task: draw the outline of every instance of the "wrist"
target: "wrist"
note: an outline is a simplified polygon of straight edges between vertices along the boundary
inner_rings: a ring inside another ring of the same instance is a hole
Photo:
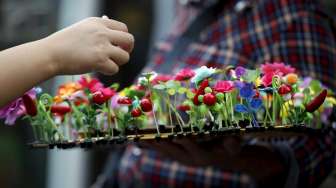
[[[56,76],[60,74],[60,71],[61,69],[59,65],[59,61],[56,57],[54,48],[49,41],[48,38],[45,38],[37,41],[35,41],[39,49],[40,50],[36,50],[39,52],[43,59],[46,70],[50,75],[51,76]]]

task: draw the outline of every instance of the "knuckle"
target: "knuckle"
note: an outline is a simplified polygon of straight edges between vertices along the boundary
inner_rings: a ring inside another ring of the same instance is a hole
[[[103,48],[105,47],[101,46],[98,46],[95,51],[94,53],[95,53],[94,55],[96,58],[98,62],[104,62],[108,59],[106,55],[105,54],[104,52],[103,54],[104,49]]]
[[[121,22],[120,21],[120,26],[122,30],[127,31],[128,31],[128,28],[126,24]]]
[[[98,18],[96,17],[91,17],[84,19],[89,22],[97,22],[98,20]]]
[[[125,23],[114,20],[112,20],[114,25],[116,26],[114,27],[116,27],[120,30],[127,32],[128,32],[128,28],[126,24]]]

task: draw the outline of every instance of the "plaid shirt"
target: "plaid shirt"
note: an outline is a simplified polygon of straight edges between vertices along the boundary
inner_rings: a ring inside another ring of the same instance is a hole
[[[199,41],[189,44],[184,54],[173,61],[167,62],[165,60],[168,54],[173,50],[173,44],[186,29],[190,23],[202,10],[203,5],[199,6],[188,6],[178,7],[176,13],[177,19],[172,30],[166,38],[156,46],[153,58],[151,62],[145,69],[145,71],[154,70],[158,72],[164,72],[168,70],[160,70],[162,64],[171,63],[169,73],[173,73],[181,68],[188,67],[194,68],[203,65],[218,67],[223,67],[227,65],[231,65],[249,67],[254,67],[262,63],[277,61],[288,63],[297,68],[300,73],[307,76],[311,76],[322,81],[331,88],[336,89],[336,75],[334,72],[336,69],[336,59],[335,26],[331,19],[321,10],[318,0],[249,0],[251,7],[236,11],[239,0],[226,0],[228,1],[223,8],[218,19],[208,25],[199,35]]]
[[[278,144],[282,144],[286,145],[290,149],[285,153],[293,153],[295,165],[286,165],[290,167],[297,165],[298,169],[298,175],[296,179],[295,179],[297,187],[318,187],[328,175],[334,167],[336,147],[335,148],[336,138],[336,129],[327,129],[320,132],[316,132],[308,133],[304,135],[287,138],[281,137],[274,137],[270,139],[265,139],[255,138],[246,140],[246,144],[257,145],[262,145],[267,144],[273,145],[276,150]]]
[[[113,172],[109,172],[108,175],[101,180],[102,184],[93,187],[106,187],[112,184],[120,188],[141,187],[149,188],[154,187],[221,187],[250,188],[257,187],[257,182],[250,176],[241,172],[235,171],[225,171],[212,167],[197,167],[187,166],[175,161],[166,158],[156,151],[143,149],[133,145],[129,145],[118,160],[113,160],[118,163]],[[333,168],[335,153],[335,147],[334,143],[336,142],[335,130],[328,129],[323,132],[309,133],[306,135],[287,137],[275,136],[269,139],[264,139],[259,137],[249,138],[243,142],[248,145],[265,145],[273,146],[274,151],[280,150],[279,145],[283,144],[287,148],[283,154],[283,160],[286,165],[288,178],[284,187],[318,187],[324,179],[330,172]],[[290,155],[293,159],[288,159]],[[297,168],[296,170],[292,171],[293,168]]]
[[[135,146],[128,146],[121,160],[118,175],[119,188],[141,187],[152,188],[184,187],[186,188],[222,187],[249,188],[256,187],[254,181],[248,175],[237,172],[228,172],[222,171],[213,167],[201,168],[188,166],[169,160],[162,160],[162,157],[157,152],[150,150],[143,150]]]

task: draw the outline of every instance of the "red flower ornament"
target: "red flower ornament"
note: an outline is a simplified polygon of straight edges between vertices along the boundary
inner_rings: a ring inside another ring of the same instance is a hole
[[[159,74],[161,75],[158,75],[150,82],[154,85],[158,84],[162,82],[164,83],[168,81],[173,79],[173,76],[164,74]]]
[[[23,103],[25,107],[26,111],[27,114],[33,117],[37,115],[37,109],[35,100],[29,95],[28,94],[24,94],[22,97]]]
[[[92,102],[97,104],[100,105],[101,105],[108,101],[115,93],[115,91],[110,88],[104,88],[99,90],[94,93],[93,92],[92,98]]]
[[[105,87],[103,85],[98,79],[94,78],[93,78],[86,76],[82,76],[78,81],[78,82],[81,86],[83,88],[87,89],[92,93],[93,93]]]
[[[118,104],[125,105],[131,105],[132,104],[132,100],[130,98],[126,97],[122,97],[118,99],[117,102]]]
[[[57,104],[59,105],[52,105],[51,108],[51,112],[55,114],[62,115],[64,115],[70,112],[71,112],[71,110],[70,106],[62,104]]]
[[[234,88],[234,83],[231,81],[217,81],[214,87],[214,90],[217,92],[226,93],[232,91]]]
[[[278,93],[281,95],[285,95],[291,92],[292,91],[292,87],[290,85],[286,85],[284,84],[280,86],[278,90]]]
[[[176,74],[175,79],[175,80],[180,81],[185,81],[191,79],[194,75],[195,77],[195,73],[192,69],[188,68],[186,68],[181,70]]]
[[[93,93],[92,97],[92,101],[93,103],[101,105],[105,103],[106,101],[106,100],[102,92],[100,91],[96,91],[98,92]]]
[[[266,63],[261,65],[261,72],[264,74],[271,74],[275,75],[284,76],[290,73],[294,73],[296,69],[288,65],[283,64],[285,63],[273,62],[275,63]]]
[[[270,72],[272,73],[266,73],[261,79],[262,86],[263,85],[266,87],[270,86],[271,84],[272,86],[272,82],[274,74],[275,73]]]
[[[178,108],[177,109],[184,112],[188,111],[192,108],[188,105],[180,105],[176,107]]]

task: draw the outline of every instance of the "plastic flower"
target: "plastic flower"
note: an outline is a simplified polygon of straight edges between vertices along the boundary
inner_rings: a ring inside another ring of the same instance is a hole
[[[9,125],[13,125],[15,123],[16,119],[22,116],[26,113],[26,110],[23,103],[22,97],[20,97],[1,109],[0,110],[0,117],[1,119],[5,119],[5,124]],[[29,95],[31,98],[35,99],[36,97],[36,93],[35,89],[32,89],[25,94]]]
[[[237,78],[238,79],[240,79],[243,75],[244,77],[245,72],[246,74],[246,69],[240,66],[238,66],[238,68],[237,66],[235,70],[235,74]]]
[[[281,117],[285,118],[289,116],[290,115],[289,112],[293,105],[293,102],[291,101],[287,101],[281,106],[280,115],[279,113],[280,117]]]
[[[240,104],[236,104],[234,108],[235,111],[241,113],[245,113],[249,114],[253,117],[252,122],[253,125],[255,126],[259,126],[257,121],[256,120],[254,111],[255,113],[262,105],[262,101],[259,97],[255,97],[256,91],[255,93],[254,86],[254,85],[250,83],[248,83],[239,89],[239,93],[240,97],[246,100],[247,104],[248,105]]]
[[[181,70],[176,74],[175,79],[175,80],[180,81],[185,81],[190,79],[194,76],[195,76],[196,73],[191,69],[187,68]]]
[[[292,85],[297,83],[298,79],[298,75],[293,73],[290,73],[286,75],[285,79],[287,84],[288,84]]]
[[[71,83],[64,84],[59,87],[56,96],[55,95],[54,100],[56,103],[60,103],[61,102],[65,100],[63,99],[68,99],[72,94],[78,91],[82,88],[80,84],[71,82]]]
[[[209,68],[205,66],[203,66],[195,70],[195,75],[191,80],[191,82],[196,83],[196,84],[200,82],[206,78],[208,78],[213,75],[216,71],[216,69],[214,68],[209,67],[211,68]]]
[[[59,116],[63,116],[67,113],[71,112],[71,107],[66,103],[63,103],[59,104],[55,104],[51,106],[51,112]]]
[[[161,74],[157,75],[152,81],[151,79],[151,84],[155,85],[160,83],[164,83],[168,81],[173,79],[173,76],[165,74]]]
[[[298,107],[302,105],[303,103],[304,98],[304,94],[302,93],[295,93],[293,96],[293,103],[295,107]]]
[[[270,86],[271,85],[272,85],[273,76],[276,74],[273,73],[268,73],[264,75],[261,79],[262,86],[263,85],[266,87]]]
[[[118,104],[123,105],[131,105],[132,103],[132,99],[131,99],[127,97],[119,97],[117,101]]]
[[[240,97],[247,99],[249,99],[255,96],[255,92],[253,84],[250,84],[249,83],[245,84],[241,89],[240,87],[239,93]]]
[[[148,79],[144,77],[139,77],[137,82],[139,86],[147,86],[148,84]]]
[[[223,93],[226,93],[231,91],[235,88],[234,86],[234,82],[230,81],[217,81],[214,87],[213,87],[215,91]]]
[[[92,97],[92,101],[97,104],[101,105],[108,101],[108,100],[112,98],[112,97],[115,93],[115,91],[113,89],[109,88],[104,88],[99,90],[94,93],[93,93]]]
[[[305,77],[302,82],[299,86],[299,87],[304,89],[305,88],[309,87],[309,86],[313,79],[310,77]]]
[[[242,104],[236,104],[235,109],[235,111],[242,113],[253,113],[251,112],[256,111],[261,107],[262,103],[262,100],[259,98],[253,98],[248,101],[249,105],[247,106],[246,106]]]
[[[182,105],[177,106],[177,109],[184,112],[188,111],[192,108],[188,105],[186,105],[182,104]]]
[[[280,86],[278,90],[278,92],[280,95],[284,95],[288,94],[292,91],[292,87],[289,85],[284,84]]]
[[[77,91],[70,95],[68,98],[69,101],[73,101],[76,106],[78,106],[82,104],[88,104],[89,102],[88,98],[84,91],[82,90],[78,90],[80,91]]]
[[[87,89],[92,93],[96,92],[97,91],[102,88],[104,88],[104,86],[98,79],[89,77],[90,76],[81,76],[81,77],[78,81],[78,83],[82,88]]]
[[[273,62],[275,63],[270,63],[262,64],[261,66],[261,70],[263,74],[268,74],[272,73],[274,75],[284,76],[290,73],[294,73],[296,69],[288,65],[283,64],[285,63]]]
[[[153,71],[151,72],[141,74],[142,76],[138,78],[138,84],[142,86],[147,86],[149,83],[150,82],[155,79],[158,75],[156,72]]]
[[[193,99],[193,103],[196,105],[200,105],[200,103],[198,99],[199,96],[205,94],[204,89],[205,91],[205,88],[209,86],[209,82],[208,79],[206,79],[202,81],[199,88],[196,91],[195,95]]]
[[[24,94],[22,97],[23,102],[26,112],[26,114],[32,117],[36,116],[37,114],[37,109],[36,102],[34,98],[27,94]]]

